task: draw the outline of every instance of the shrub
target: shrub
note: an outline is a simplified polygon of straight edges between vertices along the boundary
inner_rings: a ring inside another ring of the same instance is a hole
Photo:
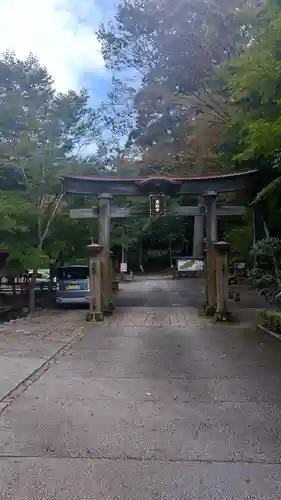
[[[281,311],[269,310],[265,309],[261,311],[259,311],[259,319],[260,319],[259,323],[266,328],[278,334],[281,334]]]

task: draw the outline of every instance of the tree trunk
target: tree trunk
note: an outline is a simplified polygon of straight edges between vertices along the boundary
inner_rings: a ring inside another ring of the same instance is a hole
[[[172,246],[170,242],[169,244],[169,252],[170,266],[171,270],[173,267],[172,252]]]
[[[54,207],[45,228],[43,232],[41,229],[39,219],[38,220],[38,231],[41,231],[41,237],[39,238],[38,249],[40,251],[42,251],[43,245],[47,236],[48,236],[49,230],[53,221],[60,204],[63,197],[63,193],[58,196],[55,202]],[[29,313],[31,316],[34,312],[36,307],[36,292],[35,294],[36,281],[37,269],[33,269],[33,274],[30,281],[29,296]]]
[[[144,272],[143,263],[143,252],[142,243],[140,243],[139,250],[139,267],[142,272]]]
[[[280,289],[281,289],[280,269],[279,263],[277,258],[276,255],[273,255],[272,258],[273,262],[273,266],[276,279],[276,281]],[[265,219],[263,217],[263,222],[265,234],[267,239],[270,239],[271,237],[269,230],[268,225]]]

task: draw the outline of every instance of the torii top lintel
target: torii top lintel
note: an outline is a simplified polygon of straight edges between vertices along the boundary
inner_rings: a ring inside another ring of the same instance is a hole
[[[243,190],[248,188],[253,182],[257,170],[249,170],[239,172],[220,175],[185,177],[166,176],[152,177],[136,177],[128,178],[116,177],[82,176],[76,175],[62,177],[63,188],[63,192],[67,193],[97,196],[102,193],[106,193],[115,196],[144,196],[153,193],[162,193],[173,196],[184,195],[201,195],[205,192],[211,190],[219,193],[223,193]]]

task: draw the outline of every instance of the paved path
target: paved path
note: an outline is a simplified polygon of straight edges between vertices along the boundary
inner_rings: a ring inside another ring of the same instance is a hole
[[[162,308],[182,306],[183,307],[189,306],[194,307],[199,307],[202,303],[201,291],[203,290],[203,280],[199,279],[188,279],[175,280],[171,278],[165,279],[158,279],[144,278],[144,279],[128,282],[121,284],[122,293],[117,296],[117,305],[120,307],[155,307]]]
[[[196,308],[182,306],[186,292],[177,292],[181,305],[173,307],[176,283],[167,281],[150,284],[152,294],[157,289],[162,302],[165,290],[171,297],[170,306],[160,307],[146,307],[122,308],[102,325],[84,323],[84,311],[69,311],[40,316],[31,323],[27,320],[4,326],[0,334],[1,401],[0,409],[0,499],[25,500],[176,500],[281,500],[281,393],[280,388],[281,344],[276,340],[236,327],[214,327],[209,321],[198,317]],[[142,298],[150,293],[146,285],[139,285]],[[126,290],[118,300],[124,302],[129,290],[126,284]],[[136,282],[131,288],[131,297],[138,286]]]

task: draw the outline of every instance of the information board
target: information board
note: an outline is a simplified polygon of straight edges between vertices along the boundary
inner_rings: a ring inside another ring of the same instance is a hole
[[[191,272],[189,273],[196,272],[202,272],[204,269],[204,260],[202,259],[191,258],[187,257],[188,258],[179,258],[177,261],[177,270],[180,272]]]

